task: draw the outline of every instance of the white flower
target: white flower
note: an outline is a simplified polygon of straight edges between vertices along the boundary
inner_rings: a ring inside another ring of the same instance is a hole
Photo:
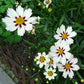
[[[51,4],[52,0],[44,0],[44,3],[46,6],[47,9],[50,4]]]
[[[39,53],[38,52],[38,56],[36,56],[37,61],[36,64],[39,65],[40,69],[41,68],[49,62],[51,60],[48,58],[48,54],[47,56],[45,52],[41,53],[43,54]]]
[[[58,65],[58,70],[63,72],[63,75],[61,75],[65,78],[67,78],[67,74],[69,77],[69,78],[73,78],[74,74],[73,71],[77,71],[81,68],[76,64],[78,61],[78,59],[77,58],[74,58],[67,60],[65,62],[61,62],[63,63]]]
[[[70,58],[71,57],[71,53],[67,52],[70,50],[70,46],[64,43],[65,42],[58,43],[60,42],[56,42],[54,46],[51,46],[50,50],[49,55],[55,57],[53,58],[56,62],[63,61],[64,63],[65,60]]]
[[[35,17],[35,20],[31,23],[34,24],[39,24],[40,20],[40,19],[39,15],[38,17]]]
[[[56,34],[57,33],[58,34],[54,35],[55,39],[58,39],[59,42],[63,41],[68,44],[72,44],[74,40],[70,37],[74,37],[78,34],[76,32],[72,31],[72,27],[70,25],[66,30],[65,32],[65,26],[63,25],[62,24],[60,28],[57,28]]]
[[[52,56],[48,55],[50,57],[47,57],[51,60],[45,65],[45,69],[49,68],[50,67],[56,68],[57,65],[55,64],[57,64]]]
[[[2,19],[2,20],[6,25],[6,30],[11,31],[11,32],[16,30],[17,28],[17,31],[18,35],[23,36],[25,32],[25,30],[28,31],[32,30],[33,25],[32,24],[32,23],[35,19],[37,17],[31,17],[32,13],[32,10],[29,8],[25,10],[20,6],[19,6],[16,8],[16,12],[14,9],[10,8],[8,8],[7,12],[7,16],[9,16]]]
[[[55,78],[57,75],[55,72],[56,72],[56,69],[54,69],[50,68],[45,70],[47,71],[43,73],[46,77],[46,78],[50,80]]]

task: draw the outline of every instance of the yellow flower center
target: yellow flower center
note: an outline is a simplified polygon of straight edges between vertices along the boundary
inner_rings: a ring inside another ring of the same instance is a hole
[[[42,55],[39,60],[41,63],[45,61],[45,59]]]
[[[45,2],[48,4],[50,4],[50,1],[49,0]]]
[[[64,49],[59,49],[58,52],[61,56],[62,55],[64,51],[62,50]]]
[[[66,69],[70,69],[71,67],[72,66],[68,63],[66,63],[65,66]]]
[[[39,19],[37,17],[36,21],[39,22]]]
[[[50,57],[50,61],[49,64],[53,64],[53,61]]]
[[[16,20],[16,24],[21,25],[25,22],[23,18],[22,17],[18,17]]]
[[[65,33],[63,33],[62,36],[63,39],[67,39],[68,35]]]
[[[53,72],[52,71],[48,71],[48,75],[51,76],[53,75]]]

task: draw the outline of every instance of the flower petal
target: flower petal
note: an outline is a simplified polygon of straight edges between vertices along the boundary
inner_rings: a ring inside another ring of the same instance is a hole
[[[17,14],[22,17],[23,17],[23,15],[24,9],[20,6],[19,5],[16,9]]]
[[[62,76],[65,78],[67,78],[68,72],[67,70],[67,73],[65,69]]]
[[[70,37],[74,37],[78,34],[76,32],[71,32]]]
[[[59,39],[60,38],[59,35],[54,35],[54,37],[55,39]]]
[[[35,21],[36,17],[31,17],[28,19],[28,23],[33,23]]]
[[[79,61],[78,60],[77,58],[72,58],[74,59],[70,59],[72,60],[70,62],[74,64],[75,64]]]
[[[69,26],[66,31],[66,33],[70,34],[72,32],[72,28],[73,27]]]
[[[65,26],[62,24],[60,28],[61,33],[65,32]]]
[[[73,71],[71,70],[70,69],[69,76],[71,79],[72,79],[74,75]]]
[[[72,67],[72,70],[77,71],[81,68],[77,65],[72,65],[73,69]]]
[[[27,24],[27,26],[25,26],[25,30],[28,31],[32,30],[33,26],[32,24]]]
[[[8,8],[7,13],[8,16],[12,18],[18,17],[18,16],[14,9],[10,8]]]
[[[12,32],[13,31],[14,31],[18,28],[14,26],[14,25],[12,26],[7,26],[5,29]]]
[[[29,8],[25,10],[24,13],[24,17],[26,17],[26,19],[30,17],[32,14],[32,10]]]
[[[18,28],[18,30],[17,31],[18,35],[23,36],[25,32],[24,26],[21,27],[23,28]]]

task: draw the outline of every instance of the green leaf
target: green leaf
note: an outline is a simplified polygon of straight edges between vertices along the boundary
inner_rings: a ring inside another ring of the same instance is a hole
[[[0,36],[3,32],[3,29],[1,27],[0,30]]]
[[[30,0],[22,0],[22,2],[28,2],[32,0]]]
[[[11,35],[11,32],[9,31],[7,31],[3,33],[2,36],[7,37]]]
[[[12,4],[15,4],[16,0],[10,0]]]
[[[17,35],[14,37],[14,42],[16,43],[21,41],[22,39],[22,37]]]

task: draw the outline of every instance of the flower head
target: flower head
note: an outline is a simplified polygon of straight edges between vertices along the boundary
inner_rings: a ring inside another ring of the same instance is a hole
[[[66,61],[65,60],[70,58],[71,57],[71,53],[69,53],[70,48],[71,47],[63,42],[59,43],[60,42],[56,42],[54,46],[51,46],[49,54],[50,56],[54,56],[53,57],[56,62],[62,61]]]
[[[7,16],[9,16],[2,19],[2,20],[6,25],[6,30],[11,31],[11,32],[17,30],[17,34],[21,36],[23,36],[25,32],[25,30],[28,31],[32,30],[33,25],[33,21],[35,21],[36,17],[30,17],[32,14],[32,10],[29,8],[25,10],[20,6],[19,6],[16,8],[16,12],[14,9],[10,8],[8,8],[7,12]]]
[[[49,0],[44,0],[44,3],[46,6],[47,9],[48,7],[51,3],[53,1]]]
[[[45,65],[45,69],[49,68],[50,67],[56,68],[57,65],[55,64],[57,64],[52,56],[48,55],[50,57],[47,57],[51,60]]]
[[[58,39],[59,42],[63,41],[68,44],[72,44],[73,43],[73,39],[70,37],[74,37],[78,34],[76,32],[72,31],[72,27],[70,25],[65,31],[65,26],[63,25],[62,24],[60,28],[57,28],[57,29],[56,33],[58,34],[54,35],[55,39]]]
[[[37,61],[36,62],[37,66],[38,64],[41,69],[44,65],[48,64],[46,63],[50,61],[49,57],[48,59],[48,54],[47,56],[45,52],[41,53],[43,54],[39,53],[38,52],[38,56],[36,56]]]
[[[50,80],[55,78],[57,75],[55,72],[56,72],[56,69],[48,68],[50,69],[45,69],[47,70],[43,73],[46,77],[46,78]]]
[[[78,61],[78,59],[77,58],[74,58],[67,60],[65,62],[61,62],[63,63],[58,65],[58,70],[63,72],[63,75],[61,75],[65,78],[67,78],[67,74],[69,77],[69,78],[73,78],[74,74],[73,71],[77,71],[81,68],[76,64]]]

